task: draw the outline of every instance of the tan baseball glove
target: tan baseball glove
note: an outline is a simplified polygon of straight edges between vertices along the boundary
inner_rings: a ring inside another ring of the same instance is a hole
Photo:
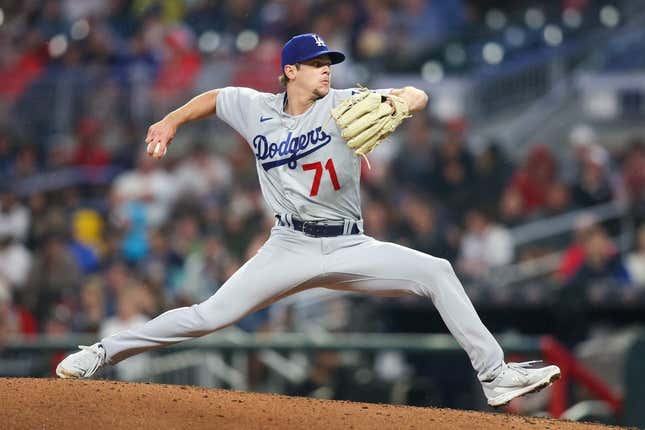
[[[405,119],[411,116],[406,102],[400,97],[393,95],[383,95],[370,91],[366,88],[360,88],[359,92],[343,100],[341,104],[331,111],[332,116],[341,130],[342,136],[347,142],[348,146],[358,155],[364,156],[370,152],[395,130]]]

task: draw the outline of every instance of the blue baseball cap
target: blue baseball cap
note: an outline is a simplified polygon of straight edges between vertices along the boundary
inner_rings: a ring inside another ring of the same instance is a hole
[[[340,63],[345,60],[345,55],[337,51],[330,51],[322,38],[318,35],[314,33],[308,33],[295,36],[285,43],[282,50],[281,64],[283,70],[285,65],[299,63],[319,56],[325,54],[329,56],[332,64]]]

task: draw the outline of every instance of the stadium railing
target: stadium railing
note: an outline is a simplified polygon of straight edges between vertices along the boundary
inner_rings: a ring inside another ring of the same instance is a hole
[[[464,354],[452,336],[439,334],[392,334],[370,333],[322,334],[315,335],[300,333],[253,334],[235,330],[218,333],[188,342],[168,346],[163,350],[166,354],[148,363],[139,380],[155,380],[155,374],[177,371],[193,366],[200,369],[191,380],[178,380],[182,383],[200,384],[212,380],[212,374],[222,378],[233,388],[246,389],[247,385],[243,379],[247,377],[248,353],[270,351],[275,355],[263,361],[287,379],[292,372],[299,373],[304,369],[292,365],[278,353],[328,351],[342,351],[372,352],[393,351],[434,355],[447,355]],[[606,402],[614,414],[620,414],[623,407],[622,395],[614,392],[600,379],[575,358],[571,352],[551,336],[522,336],[511,334],[497,336],[507,355],[527,357],[542,357],[561,367],[563,373],[561,382],[555,384],[551,392],[549,403],[549,414],[554,417],[560,417],[567,411],[569,383],[575,381],[580,382],[598,399]],[[11,368],[6,365],[6,356],[23,357],[34,355],[49,360],[50,369],[54,368],[56,358],[68,351],[75,350],[77,344],[90,344],[94,340],[87,335],[72,335],[61,337],[41,336],[12,339],[0,349],[0,374],[10,377]],[[230,365],[224,358],[227,353],[234,353]],[[50,374],[30,376],[52,376]]]

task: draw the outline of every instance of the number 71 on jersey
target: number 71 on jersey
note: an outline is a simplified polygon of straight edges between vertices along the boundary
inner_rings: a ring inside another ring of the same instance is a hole
[[[326,161],[323,169],[323,165],[320,161],[312,163],[305,164],[301,165],[304,171],[314,170],[315,171],[310,193],[310,198],[315,196],[319,193],[320,184],[323,174],[323,170],[325,170],[328,172],[334,189],[336,191],[340,189],[340,186],[332,159],[331,158]]]

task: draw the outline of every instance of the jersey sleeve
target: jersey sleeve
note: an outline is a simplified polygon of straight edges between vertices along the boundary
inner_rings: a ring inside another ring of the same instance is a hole
[[[218,93],[216,103],[216,113],[217,117],[224,121],[245,138],[248,138],[248,128],[246,119],[249,117],[251,108],[258,101],[260,93],[253,89],[241,87],[224,87]]]

